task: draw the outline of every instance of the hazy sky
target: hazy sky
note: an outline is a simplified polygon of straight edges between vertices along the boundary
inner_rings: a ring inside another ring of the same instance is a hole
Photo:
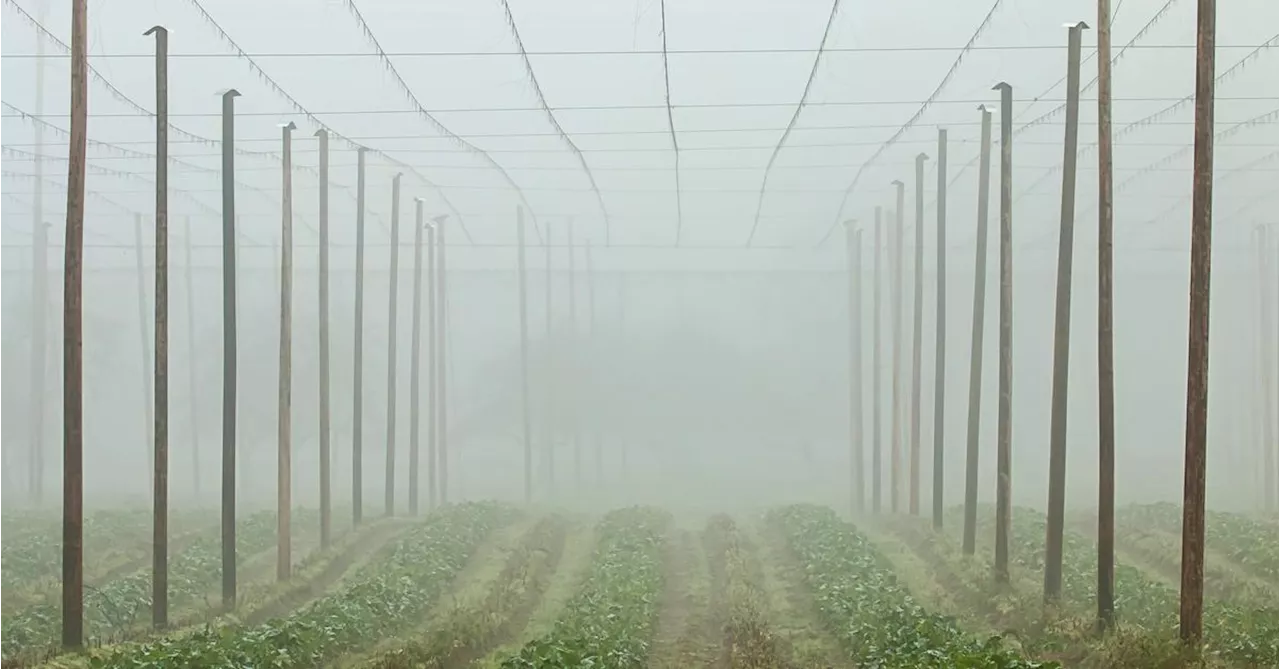
[[[927,202],[934,201],[937,127],[949,128],[949,181],[977,156],[979,103],[999,100],[991,85],[1002,80],[1014,85],[1016,128],[1062,104],[1068,21],[1095,21],[1094,2],[1003,1],[935,102],[893,145],[868,162],[928,98],[991,8],[990,2],[957,2],[842,3],[804,106],[768,177],[755,244],[797,246],[805,253],[614,251],[604,259],[638,265],[839,261],[838,243],[818,258],[807,251],[841,218],[870,219],[875,204],[892,205],[891,180],[912,181],[912,157],[925,151]],[[246,239],[262,245],[279,238],[280,122],[295,121],[294,161],[299,166],[317,164],[316,127],[239,57],[198,9],[202,8],[289,95],[331,129],[412,166],[440,189],[406,174],[403,217],[411,215],[411,196],[426,196],[429,213],[449,212],[439,195],[450,199],[476,243],[513,243],[516,195],[486,159],[443,137],[407,97],[345,1],[90,1],[90,62],[100,75],[145,109],[153,109],[152,40],[141,33],[156,23],[171,30],[170,109],[175,127],[210,139],[220,136],[218,91],[236,87],[238,148],[272,155],[237,157],[239,181],[238,203]],[[718,2],[699,0],[666,3],[667,49],[720,52],[668,55],[671,110],[680,152],[684,244],[736,246],[745,242],[755,216],[764,167],[797,108],[831,9],[830,2]],[[510,8],[529,52],[608,51],[598,55],[533,55],[531,68],[557,120],[582,152],[604,199],[614,244],[672,244],[676,230],[675,160],[664,101],[660,2],[513,1]],[[520,188],[541,224],[574,216],[579,238],[602,243],[605,219],[581,165],[540,108],[499,2],[455,3],[363,0],[353,4],[421,106],[445,127],[490,154]],[[1116,130],[1178,102],[1193,92],[1195,3],[1190,0],[1121,0],[1114,3]],[[1118,245],[1185,244],[1193,106],[1185,104],[1116,140],[1116,181],[1120,184],[1146,166],[1157,168],[1124,186],[1117,203]],[[1263,115],[1265,123],[1222,139],[1217,150],[1220,213],[1250,207],[1234,220],[1273,220],[1276,132],[1277,53],[1272,47],[1218,86],[1217,130]],[[1063,113],[1017,135],[1015,193],[1036,187],[1018,201],[1019,243],[1035,244],[1056,216],[1060,177],[1046,170],[1061,163]],[[218,149],[171,134],[171,154],[206,170],[171,165],[170,178],[174,214],[198,216],[197,245],[217,243]],[[91,242],[130,242],[129,211],[150,212],[152,199],[146,181],[91,170],[88,186],[120,206],[89,197]],[[1264,0],[1246,0],[1218,7],[1219,73],[1276,36],[1277,6]],[[153,124],[95,80],[90,84],[90,138],[152,153]],[[5,0],[4,55],[36,53],[35,29],[14,9],[15,3],[64,41],[69,39],[69,3]],[[4,154],[5,245],[23,242],[32,191],[30,156]],[[1089,85],[1081,111],[1079,218],[1092,217],[1096,188],[1094,88]],[[971,243],[977,170],[971,169],[949,190],[950,244]],[[34,59],[5,58],[3,100],[27,113],[35,113]],[[66,58],[46,61],[45,120],[66,129],[69,92]],[[316,177],[299,168],[294,181],[298,245],[315,244]],[[369,208],[384,222],[390,217],[390,176],[404,169],[369,156]],[[91,165],[151,176],[154,162],[91,146]],[[352,244],[354,199],[336,190],[331,200],[334,243]],[[355,191],[355,153],[345,141],[332,142],[332,181]],[[5,108],[4,146],[33,152],[33,124]],[[57,233],[65,198],[52,184],[45,189],[45,210]],[[47,131],[45,154],[65,157],[65,137]],[[386,244],[385,224],[371,221],[369,242]],[[1244,233],[1220,225],[1219,242],[1244,241]],[[1162,15],[1127,53],[1120,50],[1160,11]],[[48,179],[65,182],[65,163],[50,161]],[[460,255],[460,263],[505,257],[492,252]],[[1082,68],[1082,85],[1091,83],[1097,68],[1091,57]],[[1091,55],[1097,34],[1084,33],[1084,55]],[[843,209],[843,192],[866,167]],[[246,251],[247,262],[264,262],[268,256]],[[198,255],[214,263],[215,248]],[[982,51],[1013,46],[1050,48]]]
[[[582,154],[603,198],[613,248],[597,250],[602,327],[625,332],[604,355],[609,364],[649,366],[666,351],[670,382],[692,387],[746,360],[758,366],[765,399],[706,389],[694,414],[743,413],[787,399],[780,424],[814,422],[815,439],[843,439],[847,331],[842,233],[826,236],[844,218],[864,226],[864,279],[870,279],[873,209],[893,206],[892,180],[907,182],[907,240],[913,236],[914,156],[924,151],[926,277],[935,271],[938,127],[949,131],[947,370],[949,457],[959,458],[964,435],[981,103],[991,106],[998,137],[997,81],[1014,86],[1017,408],[1014,444],[1028,480],[1042,482],[1047,439],[1054,261],[1063,147],[1067,22],[1095,22],[1095,2],[1002,0],[932,104],[924,107],[992,8],[990,0],[845,2],[838,8],[802,110],[795,116],[833,5],[823,0],[670,0],[665,7],[672,124],[678,145],[684,247],[677,250],[676,159],[665,100],[660,1],[511,0],[510,9],[547,105]],[[196,359],[206,444],[216,441],[220,368],[220,146],[190,139],[220,137],[220,91],[237,88],[237,211],[240,218],[244,384],[265,455],[273,448],[277,300],[274,250],[280,239],[281,123],[294,121],[296,422],[311,424],[314,407],[317,122],[390,158],[368,155],[367,393],[376,407],[386,387],[387,285],[391,177],[402,171],[400,272],[408,282],[413,197],[425,197],[427,216],[458,211],[448,228],[451,268],[502,270],[458,276],[451,302],[460,425],[476,419],[466,411],[509,396],[516,341],[514,258],[516,194],[492,160],[520,187],[540,233],[564,244],[566,218],[573,217],[577,243],[603,244],[607,223],[586,172],[541,107],[500,2],[376,0],[89,0],[90,139],[116,146],[90,145],[86,226],[86,357],[94,428],[140,440],[142,356],[133,249],[134,214],[144,215],[143,245],[151,245],[154,158],[154,121],[118,97],[155,109],[151,25],[170,30],[171,166],[172,259],[181,267],[188,215],[194,249],[195,351],[188,348],[184,323],[174,326],[174,369]],[[1113,0],[1117,346],[1122,474],[1161,477],[1156,497],[1179,489],[1193,120],[1195,1]],[[1228,495],[1256,424],[1256,278],[1250,233],[1277,218],[1277,5],[1269,0],[1219,2],[1215,165],[1213,435],[1237,447],[1216,457],[1210,475]],[[22,360],[28,333],[35,122],[16,113],[36,114],[37,31],[19,8],[68,41],[70,2],[4,0],[3,18],[3,260],[6,282],[6,360]],[[1096,169],[1095,30],[1083,36],[1071,416],[1072,488],[1089,500],[1096,435]],[[349,398],[356,159],[352,145],[335,137],[331,148],[335,393]],[[68,62],[58,44],[43,39],[44,68],[44,217],[50,228],[49,267],[61,268],[69,97]],[[989,255],[983,444],[994,445],[995,241]],[[934,279],[924,289],[925,451],[930,443]],[[407,359],[409,288],[400,284],[400,361]],[[543,333],[542,281],[533,279],[533,329]],[[737,349],[740,357],[711,360],[698,346]],[[794,115],[795,121],[759,195],[768,162]],[[661,274],[665,270],[745,270],[748,274]],[[186,410],[186,376],[174,385],[174,405]],[[174,280],[175,319],[191,304]],[[991,223],[997,221],[998,180],[993,156]],[[632,272],[632,297],[624,303],[619,269]],[[490,157],[445,137],[428,116]],[[370,409],[369,430],[380,431],[385,409]],[[529,267],[540,273],[544,250],[535,249]],[[759,207],[755,249],[745,249]],[[374,38],[399,75],[378,57]],[[563,294],[553,307],[564,325]]]

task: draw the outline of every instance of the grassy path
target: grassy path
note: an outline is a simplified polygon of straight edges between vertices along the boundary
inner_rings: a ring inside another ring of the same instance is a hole
[[[803,581],[802,569],[793,559],[781,536],[762,523],[758,526],[743,526],[744,539],[759,552],[760,582],[765,598],[769,624],[776,632],[778,641],[783,645],[789,665],[801,669],[825,669],[853,666],[816,615],[816,607],[811,594]]]
[[[530,608],[519,630],[514,623],[510,636],[499,640],[489,652],[471,662],[470,667],[496,669],[504,659],[518,651],[523,645],[547,633],[564,610],[568,601],[577,591],[591,562],[596,537],[592,523],[574,520],[568,524],[558,560],[554,569],[547,574],[540,599]]]
[[[723,568],[712,570],[705,542],[686,529],[672,528],[673,535],[668,539],[664,564],[664,582],[656,634],[651,648],[648,665],[652,669],[678,669],[690,667],[713,667],[720,653],[722,612],[723,594]],[[713,571],[721,572],[719,580],[713,579]]]

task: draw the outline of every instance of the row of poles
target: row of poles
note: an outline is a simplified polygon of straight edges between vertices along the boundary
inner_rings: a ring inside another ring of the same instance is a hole
[[[1198,640],[1202,630],[1205,440],[1215,0],[1199,0],[1181,637]],[[70,648],[83,646],[83,553],[82,553],[82,314],[84,188],[87,140],[86,0],[72,0],[72,105],[65,252],[64,328],[63,645]],[[1111,189],[1109,0],[1099,0],[1099,358],[1101,390],[1098,625],[1113,624],[1114,396],[1111,345]],[[1069,27],[1067,99],[1054,355],[1048,533],[1046,542],[1045,599],[1057,599],[1061,589],[1064,504],[1067,335],[1070,316],[1081,23]],[[146,33],[156,35],[157,114],[153,622],[158,628],[167,625],[167,31],[159,25]],[[234,187],[234,89],[222,95],[223,291],[224,291],[222,526],[223,605],[235,606],[235,500],[236,344]],[[444,218],[422,221],[422,199],[417,200],[411,402],[416,408],[419,392],[421,247],[426,232],[429,303],[429,505],[447,500]],[[1007,580],[1010,503],[1012,381],[1012,86],[1001,82],[1000,298],[999,428],[997,440],[996,579]],[[282,127],[283,161],[278,500],[280,543],[277,549],[279,578],[288,578],[289,554],[290,423],[289,421],[292,287],[291,123]],[[321,542],[329,541],[327,133],[320,131]],[[909,511],[919,513],[920,353],[922,348],[923,156],[917,156]],[[356,311],[352,478],[354,523],[360,524],[362,513],[362,387],[365,162],[363,149],[358,154]],[[977,406],[980,399],[982,278],[986,243],[986,195],[979,197],[978,290],[976,292],[966,477],[965,550],[972,553],[976,518]],[[935,425],[941,426],[944,413],[945,215],[946,131],[939,132]],[[518,217],[525,500],[532,500],[532,454],[523,212]],[[894,265],[894,423],[890,507],[897,510],[900,461],[901,260]],[[389,332],[386,505],[388,516],[394,511],[395,327]],[[861,434],[860,287],[851,281],[850,303],[855,332],[851,363],[854,435]],[[880,510],[879,365],[874,368],[873,510]],[[393,178],[391,323],[395,322],[400,176]],[[942,432],[936,428],[934,436],[934,526],[942,526]],[[410,511],[417,511],[418,412],[411,412]],[[989,180],[990,115],[984,108],[981,193]],[[853,437],[855,506],[861,511],[862,479],[860,437]],[[902,249],[904,183],[898,182],[894,241],[900,259]],[[874,345],[879,352],[879,288],[875,289]],[[575,468],[581,477],[581,452],[575,427]],[[861,233],[850,228],[850,249],[860,249]],[[547,482],[554,484],[554,457],[550,458]],[[880,212],[877,211],[877,248],[880,247]]]
[[[64,306],[64,416],[62,642],[67,649],[83,647],[83,530],[82,315],[84,186],[87,103],[84,0],[73,0],[72,111],[68,189]],[[445,369],[447,284],[445,215],[424,222],[424,199],[415,198],[412,330],[410,374],[409,512],[416,515],[419,509],[422,336],[423,250],[425,237],[427,298],[427,508],[448,501],[447,388]],[[168,626],[168,229],[167,176],[168,146],[167,29],[157,25],[145,33],[156,38],[156,139],[154,391],[148,386],[150,440],[152,448],[153,539],[152,624],[158,629]],[[222,601],[225,611],[235,608],[237,587],[236,558],[237,325],[234,160],[234,100],[240,94],[232,88],[222,95],[222,210],[223,338],[221,512]],[[295,124],[282,124],[282,208],[281,212],[277,504],[277,579],[286,581],[291,575],[292,331],[292,134]],[[322,548],[332,540],[330,453],[328,191],[329,177],[328,132],[317,130],[320,151],[319,174],[319,391],[320,531]],[[363,406],[364,238],[366,199],[365,149],[358,151],[356,272],[352,457],[353,525],[363,521]],[[392,178],[390,321],[388,349],[385,515],[395,512],[396,333],[401,175]],[[35,276],[41,276],[43,263],[37,264]],[[142,314],[145,349],[145,305]]]
[[[1206,428],[1213,128],[1215,0],[1198,0],[1189,346],[1187,386],[1180,617],[1180,637],[1193,643],[1202,636]],[[1099,182],[1098,257],[1099,485],[1097,535],[1097,627],[1104,631],[1114,626],[1115,442],[1113,315],[1113,189],[1112,176],[1110,0],[1098,0],[1098,133]],[[1066,454],[1067,390],[1080,86],[1081,34],[1088,26],[1082,22],[1068,26],[1067,96],[1054,329],[1047,518],[1043,593],[1046,603],[1060,599],[1062,585]],[[994,580],[1008,583],[1012,508],[1012,208],[1012,85],[1002,82],[993,87],[1000,92],[999,347]],[[975,278],[965,463],[963,553],[975,553],[980,412],[991,142],[991,112],[981,106],[981,145],[978,193]],[[938,130],[936,229],[937,236],[932,523],[942,529],[945,386],[947,132]],[[851,490],[854,513],[865,512],[863,432],[862,229],[849,220],[845,224],[849,273]],[[908,513],[919,515],[924,163],[928,156],[922,153],[915,160],[914,312],[911,355]],[[892,408],[889,503],[891,512],[899,511],[903,417],[901,378],[904,183],[896,180],[896,220],[889,245],[891,266]],[[1269,288],[1274,271],[1269,231],[1260,227],[1257,235],[1261,306],[1260,357],[1265,366],[1262,388],[1267,409],[1263,445],[1268,505],[1276,503],[1274,347],[1270,345],[1277,297]],[[874,236],[872,351],[871,512],[881,512],[881,274],[881,251],[885,243],[881,207],[875,207]]]

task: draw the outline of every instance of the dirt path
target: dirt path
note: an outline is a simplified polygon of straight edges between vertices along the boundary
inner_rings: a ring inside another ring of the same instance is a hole
[[[825,669],[853,666],[836,641],[817,617],[816,606],[811,594],[803,581],[803,571],[794,561],[780,536],[764,526],[748,526],[744,524],[741,528],[747,545],[753,546],[759,555],[760,572],[759,579],[765,597],[769,624],[775,631],[791,666],[806,669]]]
[[[242,619],[247,625],[256,625],[302,607],[328,592],[348,575],[376,557],[398,536],[413,525],[406,521],[388,520],[368,525],[356,531],[352,536],[341,537],[335,546],[336,554],[329,559],[325,553],[311,554],[323,561],[323,567],[313,575],[295,573],[295,578],[285,585],[284,592],[278,594],[263,605],[249,610]]]
[[[546,586],[537,602],[532,606],[520,629],[513,632],[482,657],[472,661],[471,666],[492,669],[498,667],[503,659],[518,651],[524,644],[547,633],[561,614],[570,598],[577,592],[590,564],[595,544],[595,535],[591,524],[583,522],[573,522],[568,529],[555,570],[548,575]]]
[[[714,667],[721,655],[723,620],[723,592],[717,593],[703,543],[687,529],[676,528],[669,539],[664,564],[664,582],[655,637],[651,647],[648,665],[651,669],[688,669],[694,667]],[[718,616],[713,602],[721,603],[721,611]],[[719,585],[723,586],[723,568]]]

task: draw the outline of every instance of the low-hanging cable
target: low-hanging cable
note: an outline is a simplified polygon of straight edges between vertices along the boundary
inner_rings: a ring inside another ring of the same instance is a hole
[[[840,0],[833,0],[822,38],[800,98],[791,118],[774,148],[766,165],[757,196],[757,201],[752,225],[746,240],[746,246],[750,247],[753,243],[759,224],[763,201],[772,168],[780,152],[795,126],[806,104],[821,63],[823,53],[839,10]]]
[[[556,134],[567,146],[574,155],[588,180],[603,218],[605,239],[609,241],[611,232],[611,223],[609,214],[593,173],[586,161],[583,153],[569,135],[565,132],[547,103],[545,96],[537,79],[509,4],[507,0],[500,0],[509,30],[521,56],[528,82],[531,86],[538,102]],[[536,218],[530,208],[530,213],[536,223]],[[490,159],[493,165],[498,165]],[[417,104],[416,98],[412,101]]]
[[[345,141],[354,148],[365,148],[370,152],[394,163],[395,159],[376,149],[365,147],[337,132],[322,122],[281,86],[245,51],[238,44],[208,12],[198,0],[188,0],[202,18],[251,70],[255,74],[275,93],[283,99],[310,122],[341,141]],[[409,172],[435,192],[457,218],[466,238],[471,239],[464,220],[435,183],[415,169]],[[369,212],[388,234],[390,232],[382,218],[375,212]]]
[[[666,23],[665,0],[660,0],[660,11],[663,73],[664,81],[664,98],[671,141],[674,154],[674,185],[677,215],[675,241],[676,246],[680,245],[682,237],[683,223],[683,214],[680,172],[680,149],[674,125],[673,111],[671,104],[671,90],[669,72],[667,30]]]
[[[419,116],[428,122],[437,132],[477,155],[493,167],[516,193],[527,211],[536,221],[536,214],[525,197],[523,192],[506,171],[491,155],[451,131],[426,110],[399,73],[356,6],[353,0],[343,0],[344,4],[356,20],[362,33],[375,49],[382,64],[398,83],[404,94]]]
[[[844,208],[866,169],[870,166],[901,137],[916,124],[949,83],[961,65],[966,54],[970,52],[976,43],[986,31],[1004,0],[995,0],[982,21],[967,42],[930,96],[924,101],[916,112],[887,140],[871,156],[857,171],[852,181],[846,189],[834,219],[818,243],[821,247],[826,242],[841,222]]]

